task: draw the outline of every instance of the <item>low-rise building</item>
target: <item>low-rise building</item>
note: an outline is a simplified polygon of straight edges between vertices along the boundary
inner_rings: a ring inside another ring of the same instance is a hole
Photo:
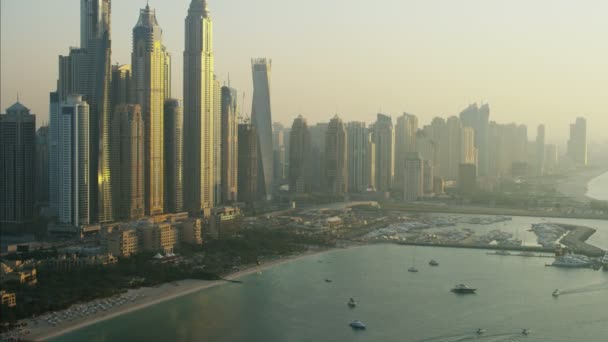
[[[5,261],[0,264],[0,285],[9,282],[16,282],[20,284],[31,285],[37,284],[37,271],[33,264],[28,262],[14,261]]]
[[[142,245],[144,250],[161,251],[165,253],[173,252],[174,247],[180,243],[180,232],[178,228],[170,223],[161,223],[149,226],[139,227],[138,230],[140,231],[142,239]]]
[[[2,306],[13,307],[15,307],[17,302],[16,301],[16,294],[11,292],[8,292],[4,290],[0,290],[0,302]]]
[[[202,219],[190,219],[180,223],[181,233],[181,238],[183,243],[194,245],[203,245],[202,230]]]
[[[141,250],[140,235],[136,229],[128,229],[126,230],[116,231],[112,233],[107,236],[106,241],[107,251],[112,254],[117,256],[124,257],[128,257],[135,254],[139,253]]]
[[[110,253],[106,254],[85,256],[79,256],[74,254],[70,255],[61,255],[56,258],[45,259],[42,263],[42,267],[52,270],[62,272],[79,269],[108,266],[116,263],[118,259]]]

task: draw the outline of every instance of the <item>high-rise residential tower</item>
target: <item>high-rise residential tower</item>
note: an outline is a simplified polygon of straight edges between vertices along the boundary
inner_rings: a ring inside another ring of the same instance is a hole
[[[545,140],[545,126],[541,124],[537,129],[537,134],[535,143],[536,147],[535,155],[536,173],[538,176],[542,176],[544,174],[545,162],[546,158],[545,157],[545,147],[546,149]]]
[[[157,21],[155,11],[146,6],[140,13],[139,19],[133,30],[132,72],[133,76],[133,85],[136,103],[141,105],[143,120],[145,128],[144,158],[145,206],[147,215],[155,215],[164,213],[164,102],[168,91],[167,86],[168,70],[167,66],[171,58],[162,43],[162,31]]]
[[[311,191],[311,138],[306,119],[300,114],[293,122],[290,134],[289,157],[289,188],[291,192],[297,195],[306,194]]]
[[[348,183],[347,136],[347,132],[343,121],[336,115],[329,123],[326,134],[325,154],[326,160],[326,176],[328,188],[327,191],[331,196],[345,196],[348,192]]]
[[[111,160],[113,179],[113,191],[116,210],[115,215],[117,219],[130,220],[140,219],[145,215],[144,168],[145,164],[144,159],[145,132],[141,105],[126,105],[122,104],[115,107],[111,124],[113,138],[111,145]]]
[[[424,195],[424,162],[420,157],[419,152],[408,152],[404,159],[404,166],[403,197],[406,202],[419,200],[418,199]]]
[[[490,148],[489,143],[489,123],[490,109],[488,104],[483,104],[479,106],[476,104],[472,104],[460,113],[460,118],[463,126],[473,128],[475,132],[475,138],[474,145],[478,152],[478,156],[479,174],[483,176],[487,175],[489,171]]]
[[[584,166],[587,166],[588,162],[587,141],[587,128],[586,119],[582,117],[578,117],[575,122],[576,123],[570,125],[570,137],[568,141],[568,148],[567,153],[570,159],[577,164]]]
[[[318,123],[309,127],[311,139],[311,171],[312,191],[317,192],[326,192],[325,161],[326,163],[325,152],[325,146],[326,134],[328,123]]]
[[[164,109],[164,126],[165,170],[165,206],[167,212],[176,213],[184,211],[183,194],[183,117],[181,103],[176,99],[166,99]]]
[[[225,86],[221,88],[221,149],[222,155],[221,162],[222,184],[222,199],[224,203],[232,203],[238,201],[238,120],[239,116],[238,95],[236,89]]]
[[[25,224],[33,220],[35,199],[34,187],[36,158],[36,116],[30,113],[29,109],[18,102],[8,108],[5,114],[0,115],[0,232],[6,228],[18,230]]]
[[[59,223],[79,227],[91,223],[90,192],[89,182],[91,163],[89,143],[91,139],[89,135],[90,131],[89,125],[90,121],[90,108],[80,95],[69,95],[67,100],[63,102],[56,123],[58,127],[57,157],[59,178],[58,176],[57,195],[58,201],[57,206]]]
[[[215,126],[214,121],[214,62],[212,32],[213,25],[205,0],[192,0],[185,21],[184,79],[184,191],[184,199],[185,209],[192,213],[197,214],[201,213],[208,214],[214,203],[214,137]]]
[[[49,202],[49,126],[46,125],[39,128],[36,133],[35,180],[35,193],[36,203],[40,206],[46,206]]]
[[[418,128],[418,118],[414,115],[403,113],[403,115],[397,118],[394,130],[395,130],[395,161],[394,182],[393,186],[399,190],[403,187],[405,167],[405,159],[407,154],[411,152],[416,152],[417,147],[416,144],[416,135]]]
[[[273,164],[274,162],[273,168],[274,184],[282,184],[288,177],[286,176],[287,168],[287,154],[288,144],[287,146],[288,135],[285,131],[285,127],[280,123],[276,122],[272,124],[273,132]]]
[[[248,123],[243,123],[238,126],[238,198],[240,202],[246,203],[250,206],[259,199],[258,172],[259,168],[258,163],[258,139],[255,126]]]
[[[375,171],[376,177],[376,187],[378,191],[387,192],[391,190],[394,172],[394,134],[392,120],[390,116],[382,114],[378,114],[377,119],[373,127],[373,139],[376,149],[376,153],[375,157],[376,161],[376,167]]]
[[[256,128],[258,135],[258,158],[259,164],[258,179],[261,194],[268,200],[272,198],[272,192],[273,170],[274,166],[273,159],[272,122],[270,83],[270,76],[272,61],[265,58],[252,59],[253,90],[252,109],[252,123]]]
[[[368,152],[369,146],[369,132],[364,122],[347,122],[348,150],[347,157],[348,161],[349,189],[350,192],[363,192],[370,186],[369,176],[366,171],[369,167],[370,162]]]
[[[120,105],[133,104],[134,100],[132,72],[130,63],[125,65],[113,65],[112,68],[111,93],[110,99],[111,99],[111,110],[112,114],[116,106]]]
[[[221,119],[221,88],[220,83],[216,76],[214,76],[213,97],[213,101],[214,105],[213,110],[214,116],[213,120],[214,124],[214,130],[213,134],[214,138],[213,143],[213,149],[214,153],[213,160],[213,167],[214,173],[213,177],[214,181],[214,192],[213,196],[214,200],[214,206],[219,206],[222,202],[222,190],[223,182],[221,169],[222,147],[222,143],[221,136],[222,132]]]

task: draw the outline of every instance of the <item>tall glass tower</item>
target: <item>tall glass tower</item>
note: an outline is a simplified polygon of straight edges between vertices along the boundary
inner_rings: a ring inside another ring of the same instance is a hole
[[[272,124],[271,104],[270,99],[270,76],[272,60],[264,58],[252,59],[253,88],[254,87],[252,107],[252,123],[256,128],[258,136],[258,183],[261,194],[268,200],[272,198],[273,161]]]
[[[192,213],[201,213],[208,214],[214,203],[214,187],[215,183],[214,154],[215,111],[214,80],[214,60],[212,46],[212,23],[205,0],[192,0],[188,12],[185,22],[184,83],[184,190],[184,199],[185,209]]]

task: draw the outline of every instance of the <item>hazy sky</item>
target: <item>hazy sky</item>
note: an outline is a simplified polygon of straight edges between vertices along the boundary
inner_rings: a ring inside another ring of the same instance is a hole
[[[266,56],[273,59],[272,82],[273,119],[288,124],[301,112],[311,123],[328,120],[336,112],[346,120],[372,121],[380,109],[394,116],[404,111],[418,115],[424,125],[434,117],[458,114],[468,103],[483,101],[491,105],[491,119],[500,122],[519,122],[528,124],[531,140],[539,123],[546,123],[548,139],[566,139],[569,125],[578,116],[587,116],[591,139],[605,140],[608,121],[608,1],[602,0],[373,0],[209,0],[209,6],[214,23],[215,74],[223,81],[230,75],[232,86],[246,93],[245,113],[250,111],[251,93],[250,57]],[[70,47],[79,45],[79,0],[1,0],[1,111],[14,102],[18,91],[22,102],[38,115],[39,122],[48,120],[48,93],[54,89],[57,76],[57,55],[68,53]],[[173,97],[181,98],[184,21],[190,0],[150,0],[164,33],[165,44],[173,55]],[[113,0],[112,9],[113,63],[130,63],[131,33],[145,0]]]

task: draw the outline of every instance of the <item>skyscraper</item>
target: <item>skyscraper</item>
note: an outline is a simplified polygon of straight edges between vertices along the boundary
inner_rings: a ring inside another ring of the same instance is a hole
[[[348,146],[347,160],[348,158],[349,192],[364,192],[370,184],[369,177],[366,172],[369,167],[369,157],[368,153],[369,147],[369,132],[364,122],[349,122],[347,125]]]
[[[49,126],[47,125],[39,128],[36,133],[35,181],[35,198],[38,205],[43,206],[47,205],[49,202]]]
[[[397,118],[395,128],[395,166],[394,187],[400,190],[403,186],[405,167],[405,159],[408,152],[417,152],[416,139],[416,133],[418,129],[418,118],[414,115],[403,113],[403,115]]]
[[[144,157],[145,133],[142,110],[140,105],[117,105],[115,109],[111,123],[113,139],[111,145],[112,149],[111,160],[113,179],[113,191],[116,210],[115,216],[119,219],[127,219],[132,220],[142,218],[145,214],[144,168],[145,164]]]
[[[222,189],[223,183],[221,167],[222,149],[222,144],[221,135],[222,131],[221,120],[221,89],[220,82],[218,81],[216,76],[214,76],[214,96],[213,101],[214,105],[213,110],[214,115],[213,122],[214,122],[213,143],[214,157],[213,155],[214,173],[213,177],[214,181],[214,206],[218,206],[223,202],[222,195]]]
[[[236,89],[225,86],[221,88],[221,148],[222,156],[221,161],[222,183],[222,199],[224,203],[229,203],[236,202],[238,198],[238,127],[239,109]]]
[[[537,134],[535,143],[536,147],[535,159],[536,169],[536,174],[541,177],[544,173],[545,163],[545,125],[539,125],[537,129]]]
[[[265,58],[252,59],[253,90],[252,109],[252,123],[256,128],[258,135],[258,159],[259,163],[258,180],[261,193],[268,201],[272,198],[273,165],[272,118],[271,108],[270,89],[270,76],[272,61]]]
[[[326,134],[328,123],[317,123],[317,124],[309,127],[311,139],[311,171],[312,191],[317,192],[326,192],[326,187],[325,166],[326,162],[325,153],[325,146]]]
[[[130,63],[125,65],[113,65],[112,68],[111,93],[111,99],[112,113],[117,105],[133,104],[134,100],[132,72]]]
[[[451,116],[446,122],[446,136],[444,136],[445,142],[443,145],[447,148],[447,175],[444,175],[447,179],[456,181],[458,178],[459,166],[462,159],[462,125],[459,118],[455,116]]]
[[[575,122],[576,123],[570,125],[570,137],[568,141],[568,148],[567,153],[570,159],[578,165],[587,166],[588,162],[587,142],[586,123],[586,119],[582,117],[578,117]]]
[[[145,206],[147,215],[156,215],[164,212],[164,106],[165,97],[167,93],[167,65],[170,58],[168,53],[162,43],[162,31],[157,21],[155,11],[146,6],[140,13],[139,19],[133,30],[132,68],[136,103],[141,105],[143,120],[145,127],[144,142]]]
[[[488,104],[482,104],[480,108],[477,104],[472,104],[460,113],[460,119],[464,127],[472,127],[475,131],[475,140],[474,144],[478,151],[478,156],[479,174],[483,176],[487,175],[489,171],[489,158],[490,160],[489,152],[490,148],[488,139],[489,139],[488,131],[489,125],[490,108]]]
[[[375,157],[376,161],[376,167],[375,171],[376,177],[376,187],[378,191],[387,192],[391,190],[394,172],[394,138],[392,120],[390,116],[382,114],[377,114],[377,119],[373,127],[373,139],[376,149],[376,153]]]
[[[91,223],[90,194],[89,180],[91,163],[89,142],[91,141],[89,134],[90,108],[80,95],[69,95],[66,101],[62,103],[57,123],[58,127],[58,172],[59,176],[57,188],[58,194],[58,217],[60,223],[78,227]]]
[[[6,109],[6,114],[0,115],[0,231],[8,228],[13,229],[23,228],[24,224],[33,220],[35,199],[34,188],[36,153],[36,116],[30,113],[29,109],[18,102]]]
[[[415,201],[424,195],[424,162],[420,157],[419,152],[410,152],[406,154],[404,164],[404,179],[403,183],[404,187],[403,194],[404,201]]]
[[[70,94],[83,94],[83,100],[89,104],[90,154],[89,182],[90,186],[90,217],[92,221],[107,222],[113,220],[113,209],[111,187],[110,158],[110,138],[109,134],[110,118],[111,43],[111,29],[110,24],[111,0],[81,0],[81,50],[72,50],[70,56],[72,65],[74,85],[70,92],[62,94],[61,101],[65,101]]]
[[[214,151],[213,147],[214,139],[214,64],[212,32],[213,26],[205,0],[192,0],[188,12],[185,22],[184,81],[184,195],[185,209],[192,213],[202,213],[209,214],[214,202]]]
[[[311,189],[311,138],[306,119],[299,115],[293,122],[290,134],[289,157],[289,188],[291,192],[297,195],[309,193]]]
[[[287,153],[286,151],[288,147],[286,140],[288,140],[285,133],[285,127],[280,123],[276,122],[272,124],[273,132],[273,140],[272,138],[273,146],[273,168],[274,184],[281,184],[287,178],[286,173],[286,165],[288,164],[286,159]]]
[[[328,188],[327,191],[331,196],[345,196],[348,192],[348,174],[347,145],[347,132],[342,120],[336,115],[330,122],[326,134],[325,156],[326,158],[326,176]]]
[[[165,206],[167,212],[176,213],[184,211],[183,194],[183,117],[181,103],[176,99],[166,99],[164,109],[164,150],[165,157],[164,161],[165,177]]]
[[[259,199],[258,172],[259,168],[258,163],[258,139],[255,126],[248,123],[243,123],[238,126],[238,193],[239,201],[246,203],[250,206]]]

